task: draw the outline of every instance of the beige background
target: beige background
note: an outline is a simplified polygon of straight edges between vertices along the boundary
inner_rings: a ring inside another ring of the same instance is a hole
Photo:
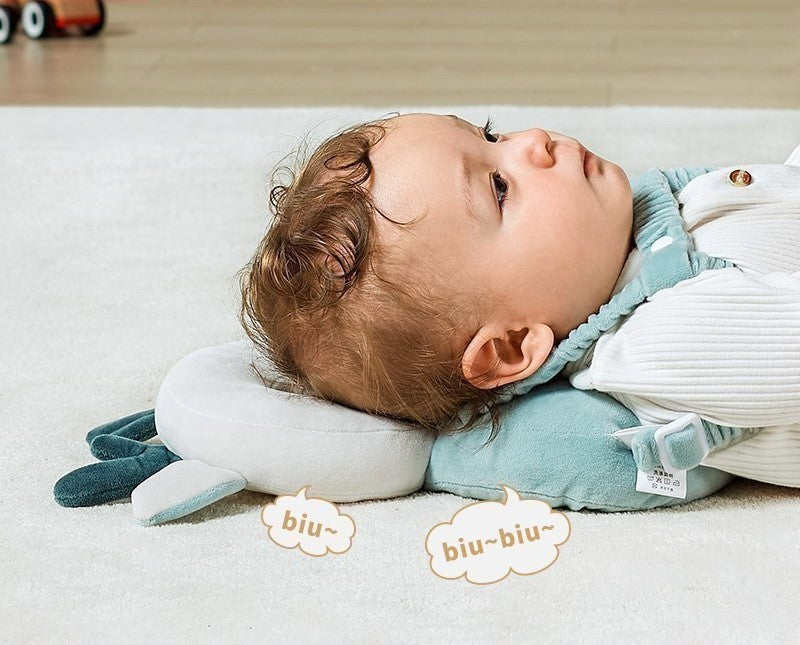
[[[160,105],[215,106],[348,105],[375,106],[420,104],[661,105],[800,108],[800,0],[626,0],[452,1],[196,0],[109,0],[106,30],[93,40],[69,34],[46,41],[30,41],[19,28],[14,42],[0,48],[0,105]]]

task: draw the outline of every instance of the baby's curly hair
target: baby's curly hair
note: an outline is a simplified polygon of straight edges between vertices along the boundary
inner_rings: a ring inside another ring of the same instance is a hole
[[[475,387],[465,378],[460,364],[465,350],[479,326],[468,299],[458,299],[431,287],[432,281],[405,277],[393,281],[382,270],[403,265],[378,240],[374,218],[376,213],[400,227],[412,224],[392,221],[377,209],[365,185],[372,171],[369,150],[386,135],[387,118],[351,126],[328,138],[293,172],[287,186],[276,182],[273,172],[269,201],[274,217],[251,259],[238,273],[242,299],[239,318],[249,338],[295,392],[309,394],[367,412],[409,421],[435,436],[470,430],[491,414],[493,440],[499,430],[500,411],[495,403],[500,390]]]

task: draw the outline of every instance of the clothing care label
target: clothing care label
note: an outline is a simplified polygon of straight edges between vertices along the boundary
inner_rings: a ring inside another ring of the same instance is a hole
[[[653,470],[647,472],[637,468],[637,475],[636,490],[642,492],[685,499],[687,490],[686,483],[687,481],[686,470],[674,470],[668,471],[661,467],[657,467]]]

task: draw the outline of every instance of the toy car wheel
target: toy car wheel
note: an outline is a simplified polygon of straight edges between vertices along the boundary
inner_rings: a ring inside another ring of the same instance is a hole
[[[0,7],[0,44],[6,44],[12,40],[17,24],[17,15],[12,10],[7,7]]]
[[[53,34],[55,26],[55,17],[52,9],[47,2],[36,0],[25,4],[22,11],[22,19],[23,29],[29,38],[34,39],[40,39],[49,37]]]
[[[98,11],[100,20],[97,24],[89,26],[79,26],[78,28],[81,34],[86,37],[94,36],[103,29],[105,22],[105,12],[104,5],[102,0],[97,0]]]

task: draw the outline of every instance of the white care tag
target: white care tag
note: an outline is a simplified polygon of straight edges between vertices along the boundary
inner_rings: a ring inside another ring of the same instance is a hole
[[[668,471],[660,466],[651,471],[644,471],[637,468],[637,475],[636,490],[642,492],[667,496],[685,499],[687,490],[686,487],[686,470],[676,470]]]

